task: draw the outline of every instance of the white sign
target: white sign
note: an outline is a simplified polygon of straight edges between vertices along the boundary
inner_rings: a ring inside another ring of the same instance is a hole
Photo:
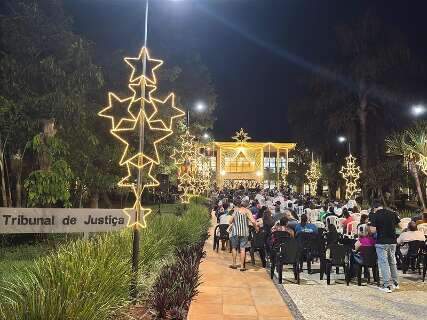
[[[92,209],[88,208],[76,209],[52,208],[3,208],[0,208],[0,233],[77,233],[117,231],[126,227],[129,219],[121,209]]]

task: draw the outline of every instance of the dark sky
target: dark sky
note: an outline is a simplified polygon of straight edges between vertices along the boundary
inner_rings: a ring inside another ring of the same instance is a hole
[[[404,33],[414,51],[421,56],[427,56],[427,25],[426,21],[427,1],[419,0],[404,1],[400,0],[150,0],[150,10],[149,47],[161,56],[159,48],[166,46],[190,46],[199,52],[212,75],[218,96],[218,104],[215,115],[218,119],[215,124],[214,135],[217,140],[228,139],[239,127],[244,127],[255,140],[285,141],[293,138],[287,123],[287,106],[305,93],[301,81],[310,74],[313,65],[326,65],[334,61],[335,51],[335,31],[337,26],[350,23],[359,17],[368,9],[372,9],[387,23]],[[142,45],[143,31],[143,0],[65,0],[69,11],[74,17],[76,30],[107,50],[123,49],[131,55]]]

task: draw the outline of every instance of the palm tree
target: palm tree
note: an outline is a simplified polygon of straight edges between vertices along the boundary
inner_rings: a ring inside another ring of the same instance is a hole
[[[427,121],[420,121],[410,128],[394,134],[386,139],[387,153],[391,155],[402,156],[406,162],[407,161],[409,170],[415,179],[418,196],[424,210],[426,206],[421,186],[419,172],[419,166],[421,170],[426,176],[427,174],[426,168],[422,166],[424,161],[427,159]]]

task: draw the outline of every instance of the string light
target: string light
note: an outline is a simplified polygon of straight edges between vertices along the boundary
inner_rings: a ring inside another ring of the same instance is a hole
[[[175,96],[172,92],[163,100],[154,96],[157,89],[157,80],[155,72],[162,65],[164,61],[151,58],[146,47],[142,47],[137,57],[125,57],[124,61],[132,68],[128,86],[131,92],[129,97],[122,99],[112,92],[108,92],[109,105],[97,114],[111,120],[111,134],[118,139],[125,146],[118,165],[125,166],[128,174],[119,181],[118,186],[131,189],[135,197],[135,201],[132,207],[123,209],[124,214],[129,217],[128,227],[146,227],[146,216],[150,214],[151,210],[142,206],[142,193],[146,188],[159,186],[159,182],[152,174],[153,166],[161,164],[157,147],[160,142],[173,134],[173,124],[176,119],[185,115],[184,111],[175,106]],[[139,135],[141,131],[145,132],[143,141],[144,149],[140,152]],[[144,63],[147,71],[144,75]]]
[[[427,175],[427,157],[423,156],[424,155],[419,154],[419,159],[416,163],[420,168],[422,172],[426,175]]]
[[[356,193],[360,192],[360,188],[358,186],[358,181],[362,172],[359,166],[356,165],[356,158],[350,153],[345,159],[347,164],[341,168],[340,173],[345,181],[346,187],[346,199],[353,199]]]
[[[309,182],[311,194],[314,195],[316,194],[317,184],[321,176],[320,167],[319,163],[313,160],[312,158],[309,168],[306,173],[306,176]]]
[[[234,136],[231,138],[239,142],[246,142],[252,138],[247,135],[249,134],[245,132],[243,128],[239,129],[241,130],[235,132],[235,136]]]
[[[281,175],[282,184],[285,185],[287,185],[287,178],[289,173],[288,169],[284,168],[282,168]]]
[[[187,129],[184,134],[179,137],[179,149],[174,148],[171,158],[174,160],[174,164],[178,167],[178,190],[183,192],[180,197],[182,203],[189,203],[190,199],[196,195],[197,195],[198,188],[196,188],[197,181],[195,180],[194,169],[194,161],[199,157],[198,146],[195,140],[195,136],[191,135]]]
[[[151,59],[147,47],[142,47],[138,56],[139,57],[125,57],[124,59],[127,64],[132,68],[131,74],[129,82],[133,83],[143,78],[152,84],[156,84],[157,82],[156,76],[154,71],[158,69],[163,63],[163,60]],[[147,70],[145,77],[143,73],[144,61],[146,65],[146,70]],[[149,73],[151,73],[151,77],[147,75]]]

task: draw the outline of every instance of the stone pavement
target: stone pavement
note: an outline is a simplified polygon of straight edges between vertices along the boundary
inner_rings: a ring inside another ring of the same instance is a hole
[[[304,319],[309,320],[333,319],[338,320],[375,320],[379,319],[388,320],[408,320],[427,319],[427,282],[423,283],[419,274],[410,273],[403,275],[399,270],[400,280],[400,289],[390,293],[384,293],[379,291],[375,283],[368,284],[364,281],[360,288],[354,281],[347,287],[343,274],[331,274],[331,285],[327,285],[325,280],[319,280],[319,273],[309,275],[305,269],[301,276],[301,282],[300,286],[294,283],[292,270],[286,266],[283,275],[283,283],[282,288],[296,306]],[[319,264],[314,264],[313,269],[319,269]]]
[[[252,267],[250,263],[247,263],[248,270],[244,272],[237,270],[230,269],[231,259],[231,254],[227,251],[220,251],[217,253],[212,250],[213,244],[213,237],[211,236],[205,244],[205,249],[207,253],[206,259],[202,261],[200,268],[202,279],[202,284],[199,288],[200,293],[196,297],[191,304],[188,319],[191,320],[235,320],[239,319],[243,320],[288,320],[293,319],[289,310],[278,290],[270,279],[265,269],[259,266],[261,262],[257,261],[257,267]],[[251,259],[247,254],[247,260]]]

